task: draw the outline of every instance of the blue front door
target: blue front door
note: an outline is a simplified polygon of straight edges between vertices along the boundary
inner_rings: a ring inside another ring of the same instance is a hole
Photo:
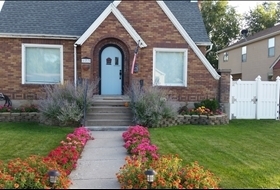
[[[108,46],[102,50],[101,55],[101,95],[121,95],[122,93],[122,82],[123,78],[122,71],[122,55],[119,49],[113,46]]]

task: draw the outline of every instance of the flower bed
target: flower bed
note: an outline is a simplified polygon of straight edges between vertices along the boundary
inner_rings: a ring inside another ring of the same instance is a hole
[[[66,140],[61,142],[59,146],[53,150],[45,157],[33,155],[25,159],[16,158],[11,160],[6,163],[0,162],[0,189],[49,189],[52,187],[49,183],[48,174],[47,174],[49,170],[57,170],[60,174],[56,186],[57,189],[68,189],[71,184],[71,182],[68,176],[72,170],[76,168],[77,161],[85,145],[88,140],[93,139],[90,134],[89,130],[82,126],[75,129],[73,133],[67,135]]]
[[[182,160],[176,155],[159,155],[157,146],[151,144],[148,128],[139,125],[131,126],[123,134],[124,146],[130,155],[125,158],[125,163],[116,175],[119,183],[121,184],[121,189],[145,189],[149,186],[144,172],[148,169],[154,170],[155,176],[154,182],[151,185],[151,189],[214,189],[218,189],[218,183],[221,180],[208,170],[205,169],[196,162],[191,163],[190,165],[182,166]]]
[[[165,127],[177,125],[184,125],[188,124],[201,125],[220,125],[227,124],[229,123],[229,119],[227,115],[225,114],[222,114],[218,115],[214,115],[210,116],[204,115],[179,115],[173,118],[162,119],[159,124],[159,127]]]

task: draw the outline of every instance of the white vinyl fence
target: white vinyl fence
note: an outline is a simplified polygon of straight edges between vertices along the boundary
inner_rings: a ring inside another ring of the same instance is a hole
[[[233,81],[231,76],[230,85],[230,114],[229,119],[272,119],[279,120],[279,103],[280,79],[279,75],[275,81],[261,81],[261,77],[259,76],[253,81],[241,81],[240,79],[237,81]]]

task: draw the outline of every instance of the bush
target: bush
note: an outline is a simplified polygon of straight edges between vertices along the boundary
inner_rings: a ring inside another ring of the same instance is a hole
[[[88,140],[93,139],[90,134],[89,130],[82,126],[75,129],[73,133],[67,135],[66,141],[61,141],[61,145],[52,151],[45,157],[33,155],[25,159],[16,158],[8,161],[7,163],[0,162],[0,189],[50,189],[49,179],[48,174],[49,170],[57,170],[60,174],[59,178],[55,186],[58,189],[68,189],[71,183],[71,182],[68,176],[72,170],[76,168],[76,164],[79,157],[85,145]]]
[[[66,125],[70,125],[77,126],[81,122],[84,113],[84,109],[87,110],[92,103],[92,95],[93,95],[98,83],[98,80],[89,82],[85,80],[81,80],[77,85],[76,89],[74,84],[70,82],[66,82],[62,85],[63,84],[45,85],[43,87],[43,91],[44,97],[40,97],[38,108],[41,113],[42,117],[41,119],[43,123],[54,125],[52,124]],[[86,105],[84,101],[85,91],[87,89],[86,100]]]
[[[215,112],[217,112],[215,111],[219,108],[219,104],[217,100],[215,99],[206,99],[204,100],[203,100],[199,103],[195,103],[194,106],[195,104],[195,108],[201,107],[204,106],[206,108],[210,109],[210,111]]]
[[[134,115],[133,123],[134,122],[140,125],[148,127],[157,127],[159,123],[159,121],[163,119],[164,118],[169,118],[174,116],[175,112],[167,98],[166,92],[158,87],[151,87],[141,88],[134,82],[129,90],[127,90],[127,94],[128,94],[131,100],[130,106]]]
[[[125,148],[130,148],[133,146],[132,150],[130,152],[131,156],[127,156],[125,159],[125,163],[116,174],[118,180],[121,186],[121,189],[147,189],[148,185],[146,179],[144,172],[151,167],[156,173],[154,182],[152,184],[152,189],[187,189],[202,188],[206,189],[210,188],[213,189],[217,189],[220,179],[216,177],[208,170],[204,170],[202,166],[199,166],[198,162],[194,162],[189,165],[182,167],[182,159],[179,158],[178,155],[163,155],[159,156],[157,153],[157,147],[150,144],[148,131],[145,127],[139,126],[131,126],[127,131],[122,134],[123,138],[125,142],[132,142],[131,138],[136,142],[129,144],[132,146],[128,146]],[[151,152],[158,156],[151,156]],[[148,147],[152,146],[152,148],[140,148],[143,147]],[[133,145],[138,144],[135,146]]]

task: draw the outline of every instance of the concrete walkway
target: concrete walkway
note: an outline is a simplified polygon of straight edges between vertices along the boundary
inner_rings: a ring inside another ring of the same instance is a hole
[[[125,148],[123,147],[124,143],[122,136],[123,131],[91,131],[94,140],[89,140],[85,146],[80,158],[78,162],[77,168],[71,172],[69,176],[73,184],[71,185],[69,189],[120,189],[120,185],[117,180],[116,175],[119,171],[121,166],[125,165],[125,157],[128,155]]]

